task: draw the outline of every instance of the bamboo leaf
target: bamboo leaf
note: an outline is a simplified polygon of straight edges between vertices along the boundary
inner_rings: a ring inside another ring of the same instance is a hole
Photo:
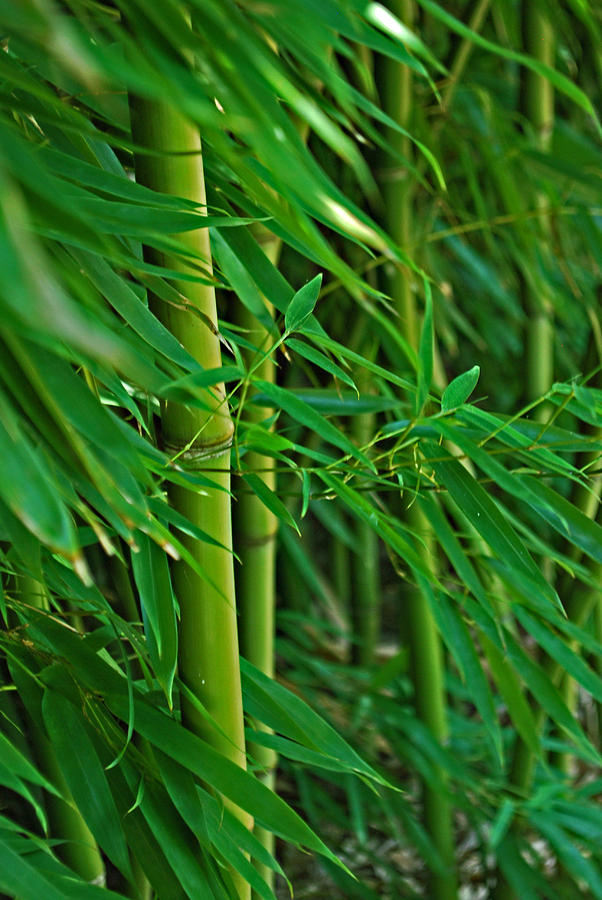
[[[322,276],[320,273],[295,293],[286,310],[285,317],[285,326],[287,334],[301,330],[304,323],[309,319],[316,305],[322,281]]]
[[[539,622],[525,610],[521,608],[517,608],[515,613],[518,620],[525,629],[531,634],[550,657],[558,662],[562,670],[584,687],[598,702],[602,703],[602,679],[588,666],[574,649],[564,640],[550,629]]]
[[[494,502],[487,494],[480,484],[473,479],[459,462],[441,447],[425,440],[424,449],[431,458],[430,463],[456,503],[493,550],[506,564],[512,571],[523,573],[527,581],[534,584],[544,597],[558,606],[560,602],[556,594],[544,578],[515,532],[502,516]]]
[[[476,365],[455,378],[446,388],[442,396],[441,405],[442,411],[445,412],[464,404],[476,386],[480,373],[480,367]]]
[[[432,0],[418,0],[419,4],[436,18],[442,21],[453,31],[477,45],[494,53],[522,64],[553,84],[557,89],[566,95],[596,119],[595,112],[589,99],[584,93],[565,76],[534,58],[501,46],[490,41],[472,30]]]
[[[477,654],[469,631],[458,612],[450,604],[442,591],[435,597],[432,592],[427,591],[432,612],[438,625],[441,636],[447,645],[455,660],[488,732],[499,763],[503,766],[503,754],[501,734],[492,695],[480,661]]]
[[[246,879],[255,891],[266,900],[274,900],[275,895],[238,847],[238,840],[242,840],[242,844],[248,851],[250,847],[263,861],[277,871],[281,871],[278,864],[246,828],[235,829],[237,821],[226,808],[220,808],[217,801],[196,785],[190,773],[164,754],[154,751],[167,789],[178,811],[191,830],[207,848],[213,844],[227,862]]]
[[[140,535],[138,542],[138,551],[132,555],[132,569],[140,597],[143,620],[152,663],[159,681],[171,706],[171,696],[177,661],[178,638],[175,605],[166,555],[158,546],[145,535]]]
[[[17,424],[4,401],[0,397],[0,410],[2,414],[0,424],[0,451],[3,461],[3,476],[0,480],[0,496],[18,519],[42,542],[70,557],[74,557],[78,551],[77,539],[69,513],[60,498],[60,492],[48,466],[39,451],[33,448],[19,431]]]
[[[333,759],[334,762],[345,766],[347,770],[361,774],[381,784],[390,786],[388,782],[366,763],[328,723],[314,712],[302,699],[265,675],[245,659],[241,659],[241,666],[245,705],[252,716],[288,738],[292,738],[308,748]]]
[[[342,450],[374,470],[374,464],[358,450],[346,435],[312,408],[308,403],[281,387],[266,381],[258,380],[255,384],[256,388],[264,394],[276,405],[284,410],[294,419],[312,430],[326,441]]]
[[[602,898],[602,878],[597,867],[581,853],[563,829],[557,826],[549,815],[545,815],[533,811],[530,815],[531,820],[550,843],[566,868],[573,876],[576,881],[583,881],[596,899]]]
[[[0,834],[0,886],[4,892],[10,896],[22,898],[26,900],[38,900],[41,896],[50,900],[64,900],[65,894],[54,886],[49,880],[25,859],[10,848],[4,837]]]
[[[343,371],[343,369],[315,348],[306,343],[290,337],[286,342],[288,348],[321,368],[351,387],[357,391],[356,385],[350,375]]]
[[[139,700],[135,705],[136,729],[152,744],[248,812],[267,828],[284,839],[304,846],[329,858],[338,865],[343,865],[326,846],[292,809],[266,787],[238,766],[214,750],[211,746],[180,726],[172,719]],[[120,696],[112,695],[105,698],[109,708],[123,720],[127,722],[128,712],[127,702]]]
[[[92,742],[87,733],[81,717],[71,702],[54,690],[46,690],[42,701],[44,720],[60,766],[70,790],[90,829],[109,858],[126,877],[131,876],[127,845],[118,813],[104,771]]]
[[[291,527],[300,535],[300,531],[298,526],[293,517],[285,505],[278,496],[265,482],[259,475],[252,473],[246,473],[243,477],[245,481],[253,491],[271,512],[275,515],[277,519],[287,524]]]

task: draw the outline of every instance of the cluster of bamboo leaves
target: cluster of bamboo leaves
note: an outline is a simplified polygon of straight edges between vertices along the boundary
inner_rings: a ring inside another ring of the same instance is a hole
[[[458,3],[455,15],[430,0],[383,5],[365,0],[119,0],[3,1],[0,10],[0,524],[2,689],[0,693],[0,891],[23,900],[45,897],[273,898],[289,874],[276,859],[273,837],[318,855],[307,871],[343,897],[459,897],[467,840],[488,897],[602,898],[600,740],[602,729],[602,527],[597,523],[602,419],[600,302],[602,257],[599,129],[590,100],[600,76],[600,14],[586,3]],[[262,606],[253,548],[272,547],[259,564],[278,595],[276,648],[272,648],[272,599]],[[204,665],[216,665],[239,699],[204,694]],[[239,659],[231,572],[241,599]],[[195,171],[207,201],[177,174]],[[234,545],[228,543],[230,505],[235,513]],[[412,866],[396,863],[398,848],[408,850]],[[229,521],[218,532],[214,501]]]

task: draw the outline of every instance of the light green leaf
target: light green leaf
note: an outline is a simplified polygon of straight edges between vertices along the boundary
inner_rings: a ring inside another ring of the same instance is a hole
[[[491,692],[480,660],[475,649],[474,642],[458,610],[452,607],[444,593],[440,592],[435,596],[428,585],[423,584],[423,592],[427,598],[442,638],[456,661],[464,682],[481,716],[491,740],[494,751],[501,767],[503,763],[502,739],[498,719]]]
[[[301,818],[285,802],[252,776],[166,715],[143,702],[137,701],[135,705],[136,730],[152,744],[248,812],[265,827],[286,840],[299,844],[324,855],[338,865],[342,864]],[[110,709],[124,721],[128,719],[128,703],[122,696],[107,695],[106,702]]]

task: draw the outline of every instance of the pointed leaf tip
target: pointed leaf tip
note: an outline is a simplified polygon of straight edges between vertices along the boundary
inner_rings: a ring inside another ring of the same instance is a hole
[[[469,370],[456,377],[447,387],[442,396],[441,406],[444,413],[463,404],[468,398],[474,389],[478,381],[480,374],[480,365],[475,365]]]
[[[315,307],[318,297],[322,281],[322,274],[318,274],[309,282],[296,292],[289,304],[285,316],[285,328],[287,333],[299,330],[312,313]]]

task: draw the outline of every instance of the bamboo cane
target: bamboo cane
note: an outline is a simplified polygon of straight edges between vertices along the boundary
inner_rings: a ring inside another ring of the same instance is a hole
[[[236,568],[236,588],[240,611],[240,639],[242,655],[268,676],[274,678],[275,582],[276,541],[279,520],[251,490],[236,491],[236,502],[233,509],[235,544],[240,563]],[[245,330],[245,337],[263,351],[268,332],[243,304],[238,303],[232,318]],[[274,788],[277,757],[272,749],[256,744],[249,744],[249,755],[259,767],[259,777],[270,788]],[[244,469],[257,473],[271,491],[276,489],[275,461],[271,458],[252,450],[244,455]],[[268,258],[276,264],[282,243],[279,238],[259,224],[254,232]],[[275,381],[276,371],[272,360],[267,356],[254,371],[256,377],[269,381]],[[255,835],[273,856],[275,843],[273,833],[255,824]],[[245,418],[248,423],[260,422],[270,413],[263,408],[250,405],[245,408]],[[261,863],[255,864],[264,881],[273,887],[274,870]],[[254,353],[243,350],[243,355],[248,365],[253,363]],[[253,900],[260,900],[259,895],[253,890]],[[262,723],[254,722],[256,728],[263,728]]]
[[[233,564],[230,492],[230,451],[233,427],[221,385],[204,397],[208,410],[167,403],[162,409],[162,433],[164,448],[190,469],[209,469],[214,486],[203,494],[177,486],[170,486],[170,500],[174,507],[191,521],[199,525],[223,546],[217,546],[190,538],[183,539],[201,569],[211,578],[211,585],[182,561],[173,566],[173,584],[180,606],[178,666],[181,679],[218,724],[215,729],[186,697],[181,698],[184,724],[244,769],[246,765]],[[148,149],[152,154],[137,153],[135,165],[137,181],[162,193],[186,197],[205,207],[205,190],[199,130],[168,103],[131,97],[130,104],[133,137],[137,145]],[[165,305],[151,297],[154,312],[204,368],[215,368],[221,365],[215,294],[212,284],[184,282],[178,285],[189,304],[201,313]],[[208,229],[200,229],[179,236],[179,240],[202,260],[207,275],[212,272]],[[145,248],[146,259],[178,271],[190,271],[180,258]],[[250,897],[249,885],[232,872],[240,898]],[[250,818],[235,806],[234,812],[250,828]]]
[[[554,359],[554,343],[553,318],[550,298],[530,289],[523,278],[523,292],[525,305],[529,318],[527,337],[527,401],[537,399],[547,392],[553,381]],[[522,111],[534,132],[538,148],[544,152],[549,149],[554,121],[554,90],[550,81],[529,69],[524,72],[522,95]],[[523,40],[526,53],[552,68],[555,55],[555,38],[553,28],[545,9],[539,3],[524,2],[522,8]],[[550,218],[543,213],[537,218],[540,231],[539,240],[550,241]],[[534,414],[541,419],[547,416],[546,406],[540,405]],[[546,197],[540,194],[536,198],[536,205],[543,208],[546,204]]]
[[[410,646],[411,673],[414,685],[416,712],[438,741],[444,743],[447,737],[446,702],[444,685],[442,649],[436,626],[425,598],[418,589],[408,588],[403,599],[403,617],[402,628]],[[431,839],[447,870],[445,874],[431,873],[430,896],[435,900],[453,900],[457,895],[456,878],[454,872],[454,839],[451,807],[445,795],[425,782],[422,786],[424,824]],[[383,173],[382,186],[385,202],[385,222],[387,231],[399,246],[408,246],[412,244],[413,216],[411,188],[407,175],[399,171],[399,164],[396,171]],[[384,111],[406,129],[412,109],[412,77],[410,69],[388,59],[383,66],[382,99]],[[412,348],[418,348],[420,325],[409,271],[398,267],[388,277],[387,291],[394,300],[400,317],[400,330]],[[429,525],[415,503],[406,513],[406,522],[424,541],[422,552],[428,565],[432,566],[434,557]],[[391,11],[410,28],[414,19],[414,5],[412,0],[396,0],[390,4]],[[392,147],[407,159],[411,157],[411,145],[409,139],[390,129],[387,137]]]

